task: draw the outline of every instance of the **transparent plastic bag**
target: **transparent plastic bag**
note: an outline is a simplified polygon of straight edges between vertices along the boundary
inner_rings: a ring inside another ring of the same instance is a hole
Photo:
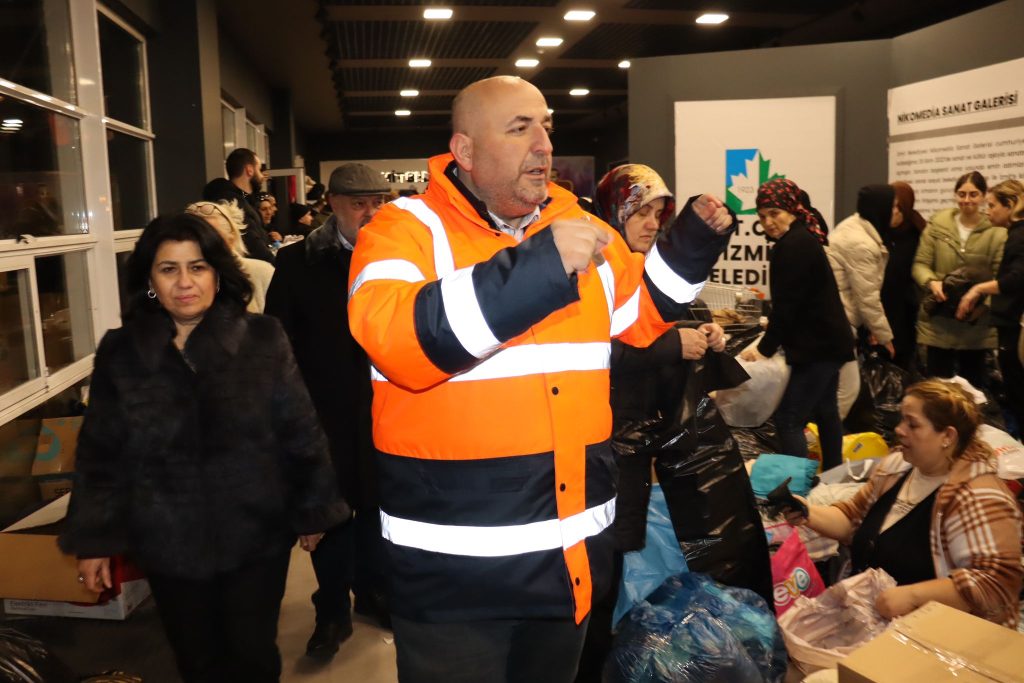
[[[835,668],[836,663],[854,650],[881,633],[888,627],[889,621],[880,615],[875,608],[875,600],[883,591],[896,586],[895,580],[882,569],[869,569],[836,584],[815,598],[800,597],[778,620],[791,658],[805,674],[824,668]]]
[[[616,638],[613,650],[606,663],[604,680],[608,683],[698,683],[709,681],[720,683],[778,683],[786,676],[787,656],[782,638],[773,614],[761,597],[748,590],[726,587],[701,574],[688,573],[671,578],[627,616]]]
[[[741,360],[737,361],[751,378],[734,389],[725,389],[715,392],[715,401],[724,420],[729,426],[750,428],[760,426],[770,418],[780,403],[788,383],[791,371],[783,356],[780,352],[770,359],[751,362]]]

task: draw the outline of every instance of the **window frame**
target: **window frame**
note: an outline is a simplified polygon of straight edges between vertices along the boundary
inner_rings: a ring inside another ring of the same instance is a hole
[[[144,141],[144,146],[146,159],[147,185],[150,213],[149,221],[156,215],[157,199],[155,183],[155,169],[153,149],[153,142],[156,136],[152,131],[148,70],[148,47],[146,39],[143,35],[128,24],[101,2],[96,2],[96,11],[112,22],[139,42],[141,47],[140,53],[141,83],[140,95],[143,100],[141,109],[143,116],[144,128],[108,116],[104,108],[101,114],[105,128]],[[119,230],[118,226],[114,226],[115,241],[121,232],[130,232],[135,234],[125,239],[136,241],[144,226]],[[100,78],[98,82],[102,85],[102,57],[100,63]],[[99,40],[98,23],[97,25],[97,44]],[[109,178],[109,158],[107,172]]]

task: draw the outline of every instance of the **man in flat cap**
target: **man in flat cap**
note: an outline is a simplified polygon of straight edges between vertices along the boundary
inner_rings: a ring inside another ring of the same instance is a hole
[[[355,593],[355,610],[387,621],[379,521],[377,506],[370,416],[372,395],[367,357],[349,331],[346,303],[351,255],[359,233],[385,201],[389,188],[380,173],[360,163],[346,163],[332,171],[326,192],[334,215],[302,241],[282,248],[278,253],[275,273],[267,294],[266,313],[279,318],[292,342],[295,356],[327,436],[340,490],[355,511],[354,519],[329,531],[310,556],[319,586],[312,598],[316,612],[316,626],[306,648],[309,656],[329,660],[352,632],[349,590]]]

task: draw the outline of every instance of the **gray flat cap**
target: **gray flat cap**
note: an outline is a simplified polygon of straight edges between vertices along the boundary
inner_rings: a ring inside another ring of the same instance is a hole
[[[346,163],[334,169],[329,178],[328,191],[333,194],[352,195],[378,195],[390,192],[390,187],[384,180],[379,172],[372,169],[364,164],[356,163]]]

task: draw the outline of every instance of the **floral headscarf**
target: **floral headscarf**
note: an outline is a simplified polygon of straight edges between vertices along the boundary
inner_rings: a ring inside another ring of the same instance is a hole
[[[625,236],[625,225],[629,218],[644,206],[659,198],[666,198],[665,207],[658,219],[661,228],[674,216],[675,204],[673,196],[660,176],[648,166],[639,164],[625,164],[612,169],[599,182],[595,195],[595,208],[597,215]]]
[[[758,209],[769,207],[782,209],[796,216],[806,227],[809,232],[816,237],[821,244],[828,245],[827,237],[815,215],[802,204],[800,199],[802,190],[791,180],[780,177],[762,184],[759,188],[756,199],[756,205]]]

